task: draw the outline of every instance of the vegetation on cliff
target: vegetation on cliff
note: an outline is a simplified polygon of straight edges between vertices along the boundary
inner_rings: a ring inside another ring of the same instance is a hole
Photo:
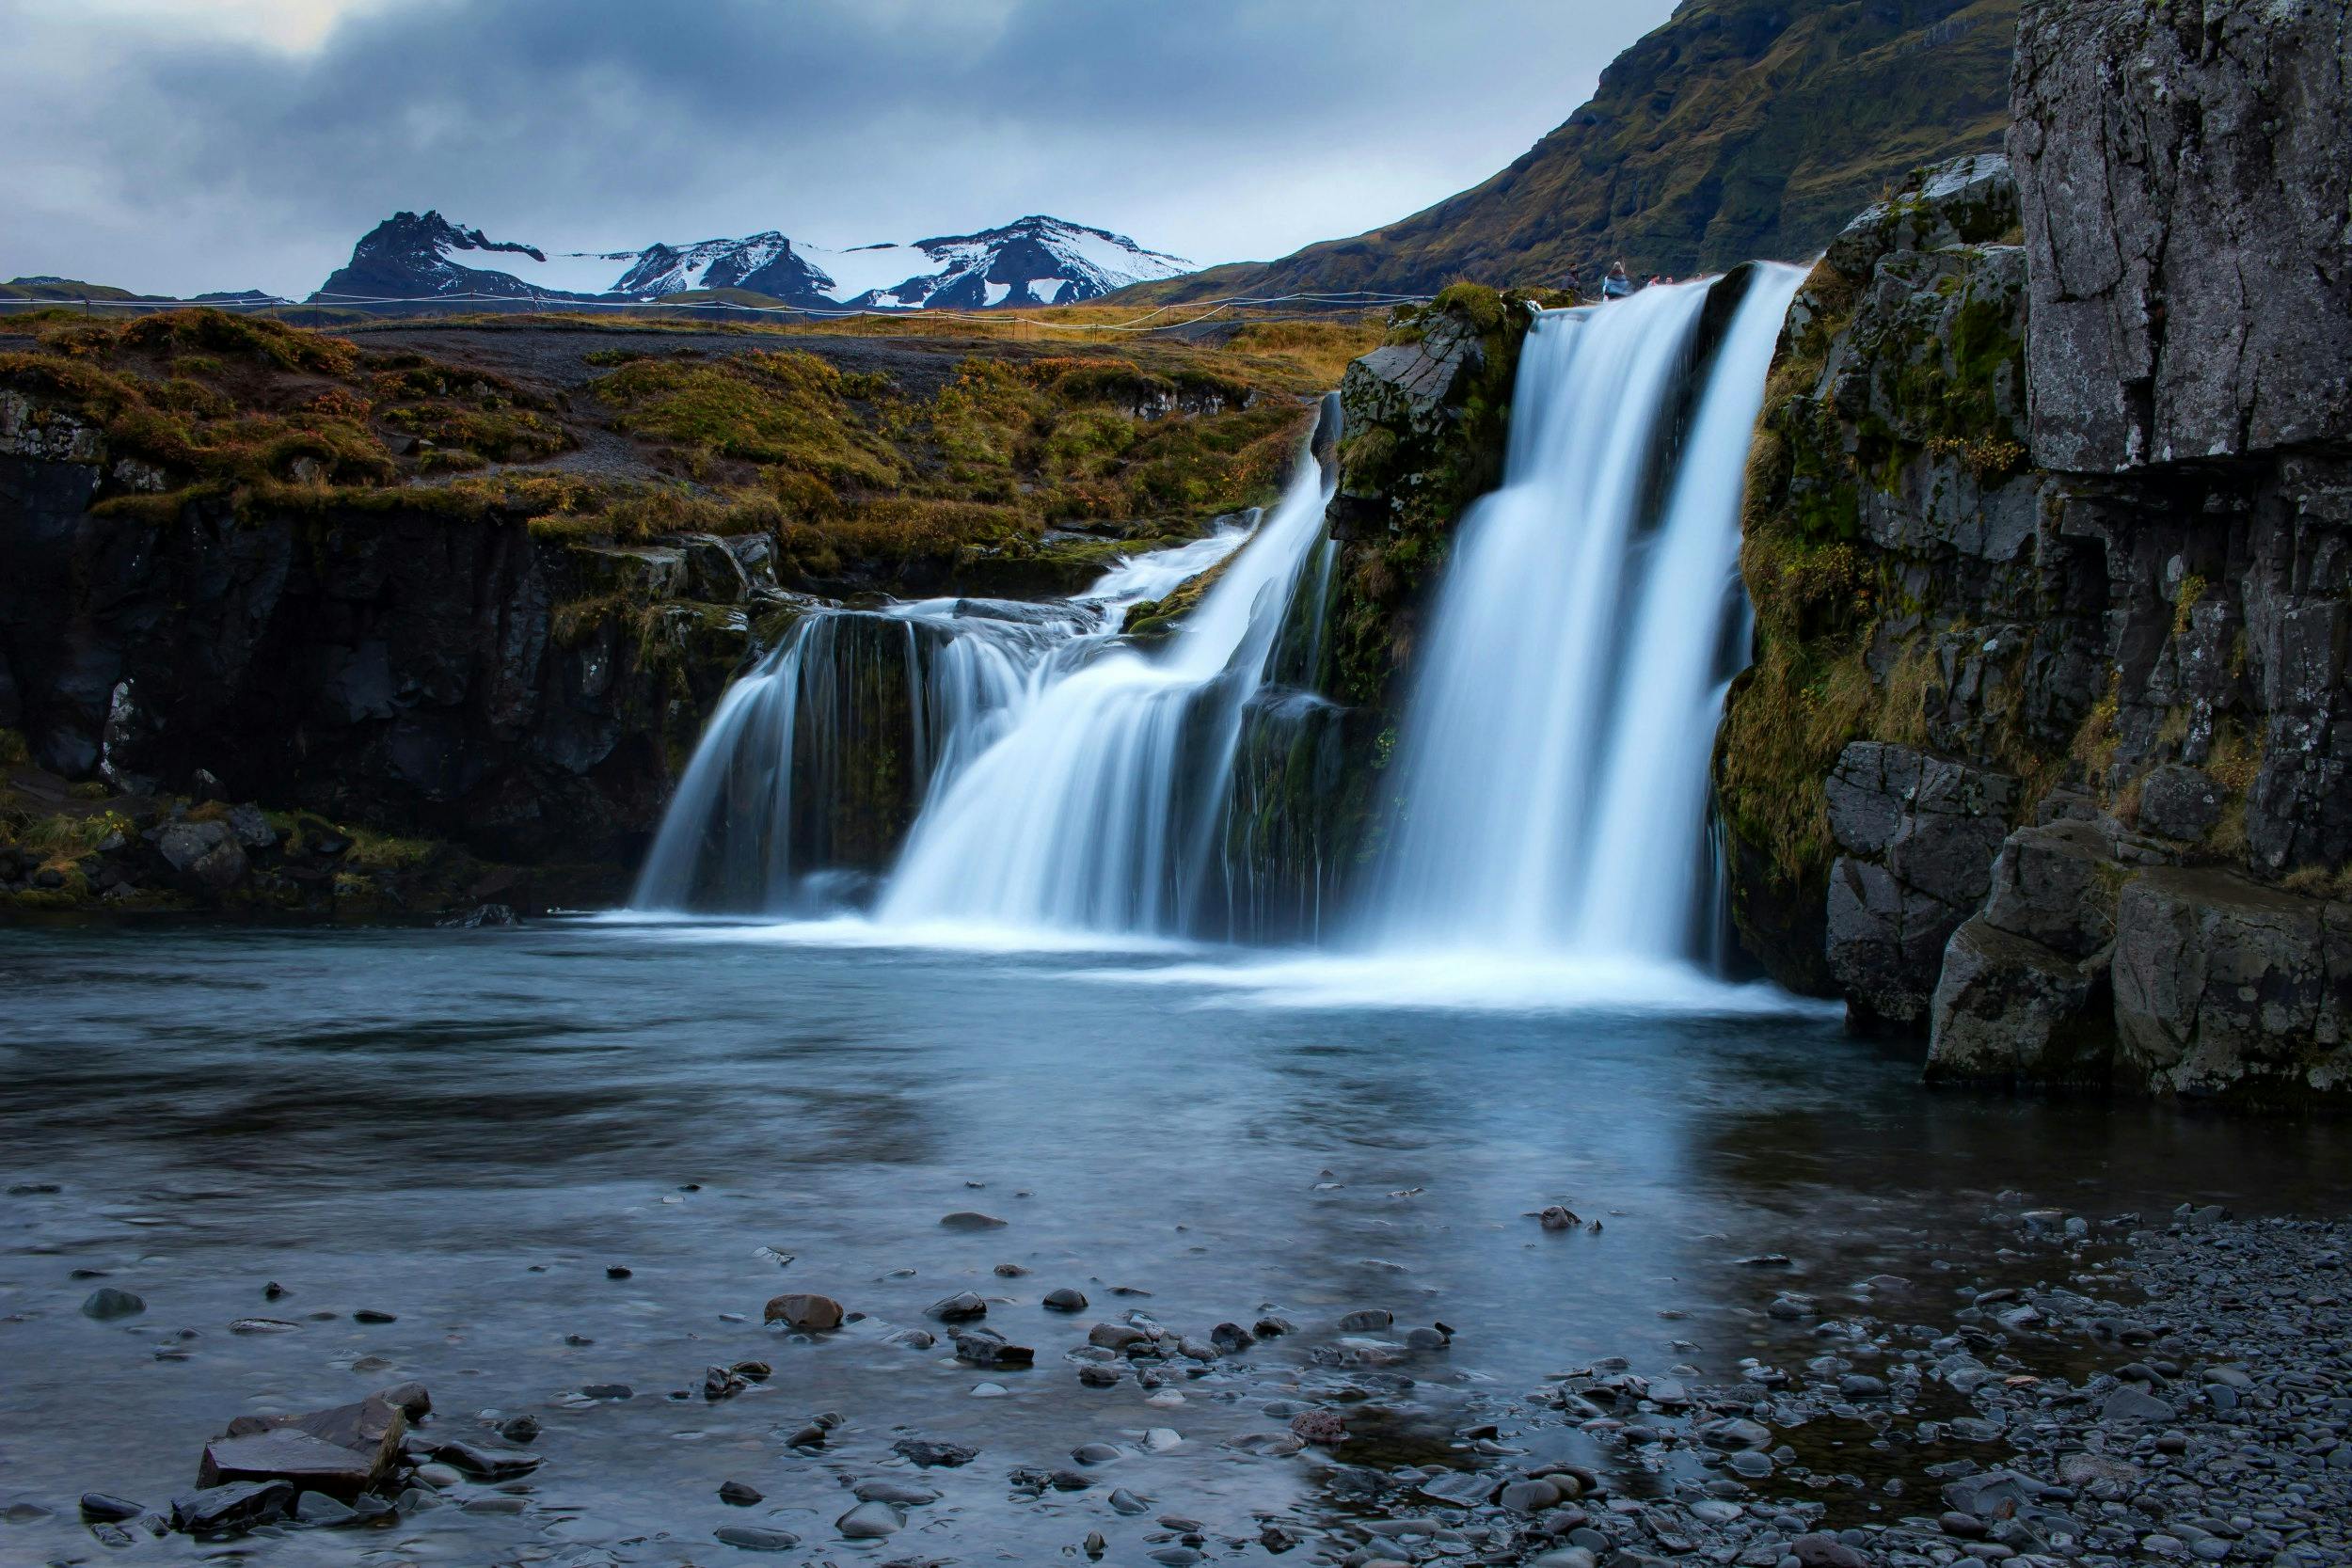
[[[110,469],[99,510],[160,519],[197,500],[225,500],[239,512],[356,512],[393,506],[453,517],[521,515],[565,537],[631,540],[681,531],[774,534],[784,573],[818,587],[847,579],[883,588],[913,562],[942,575],[963,563],[1064,552],[1090,570],[1134,542],[1195,531],[1208,516],[1270,498],[1294,457],[1318,376],[1336,356],[1369,344],[1373,331],[1350,321],[1246,325],[1214,345],[1148,342],[1059,354],[1009,339],[975,339],[941,387],[905,389],[884,372],[842,372],[791,330],[740,330],[741,353],[664,343],[662,332],[629,331],[621,346],[581,356],[602,372],[569,396],[473,365],[201,309],[118,322],[55,316],[31,323],[37,344],[0,355],[0,390],[16,395],[15,421],[34,430],[61,417],[103,439]],[[1102,531],[1111,548],[1048,540],[1049,530]],[[548,324],[502,316],[475,324],[522,333]],[[906,337],[938,338],[937,324],[916,323]]]

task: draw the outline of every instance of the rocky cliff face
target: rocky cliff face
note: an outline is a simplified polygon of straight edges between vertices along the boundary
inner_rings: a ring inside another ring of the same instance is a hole
[[[290,804],[392,833],[433,836],[508,859],[627,862],[658,818],[676,760],[730,674],[791,610],[767,572],[768,541],[689,537],[649,546],[612,546],[539,536],[522,515],[452,518],[426,506],[237,512],[225,501],[189,503],[167,523],[91,508],[140,476],[92,426],[0,392],[0,553],[11,565],[0,586],[0,727],[31,736],[33,763],[63,778],[99,777],[128,797],[199,791]]]
[[[1923,177],[1842,234],[1791,312],[1753,465],[1745,572],[1759,612],[1759,661],[1736,688],[1717,764],[1725,820],[1740,850],[1736,911],[1747,942],[1786,982],[1846,995],[1858,1026],[1929,1035],[1931,1076],[2127,1083],[2194,1095],[2298,1096],[2344,1087],[2352,800],[2343,787],[2352,635],[2352,426],[2342,348],[2352,324],[2341,116],[2346,22],[2334,6],[2163,8],[2121,0],[2102,6],[2027,5],[2016,70],[2016,167],[1979,159]]]

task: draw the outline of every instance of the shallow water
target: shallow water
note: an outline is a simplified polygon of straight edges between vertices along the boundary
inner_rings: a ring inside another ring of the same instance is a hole
[[[1440,1433],[1469,1408],[1603,1354],[1735,1376],[1740,1357],[1802,1362],[1805,1330],[1758,1313],[1779,1287],[1835,1294],[1882,1272],[1915,1282],[1884,1314],[1939,1322],[1959,1281],[1996,1272],[1990,1196],[2007,1187],[2090,1214],[2218,1200],[2245,1212],[2335,1208],[2346,1131],[2206,1119],[2140,1107],[1922,1091],[1912,1060],[1849,1038],[1817,1010],[1760,1011],[1758,992],[1677,991],[1675,1009],[1566,1007],[1564,986],[1528,988],[1519,1012],[1415,1005],[1450,988],[1315,963],[1267,967],[1200,950],[1009,952],[877,947],[851,927],[824,934],[579,920],[491,931],[50,928],[0,936],[0,1178],[63,1189],[0,1197],[0,1507],[27,1502],[0,1526],[0,1562],[104,1556],[73,1518],[78,1493],[103,1489],[161,1508],[191,1484],[202,1442],[240,1412],[316,1408],[412,1377],[433,1389],[436,1434],[478,1436],[480,1413],[533,1413],[546,1426],[517,1513],[446,1505],[383,1529],[253,1538],[264,1561],[716,1561],[721,1524],[771,1524],[805,1537],[804,1559],[1045,1560],[1100,1528],[1115,1563],[1141,1561],[1160,1526],[1108,1508],[1114,1485],[1242,1538],[1262,1513],[1311,1521],[1340,1508],[1319,1457],[1248,1458],[1224,1441],[1285,1426],[1266,1402],[1346,1379],[1308,1360],[1358,1306],[1454,1327],[1454,1346],[1404,1367],[1418,1386],[1382,1395]],[[1082,1388],[1065,1354],[1093,1323],[1136,1308],[1191,1335],[1272,1307],[1303,1329],[1161,1390]],[[983,1373],[880,1339],[963,1288],[992,1297],[988,1324],[1039,1351],[1034,1370]],[[831,1528],[851,1480],[898,1473],[943,1492],[887,1544],[843,1543]],[[1097,1438],[1130,1448],[1088,1492],[1013,1499],[1006,1477]],[[762,1302],[787,1290],[821,1291],[874,1320],[812,1343],[761,1326]],[[776,1368],[767,1386],[716,1405],[698,1394],[705,1366],[757,1357]],[[978,1447],[966,1468],[908,1471],[889,1445],[911,1433]],[[105,1325],[76,1310],[100,1282],[143,1295],[145,1315]],[[847,1418],[821,1457],[795,1454],[783,1438],[825,1409]],[[1546,1234],[1528,1214],[1556,1201],[1604,1222],[1601,1233]],[[219,1553],[175,1536],[128,1554],[167,1562]],[[1000,1231],[950,1233],[939,1218],[970,1208],[1005,1217]],[[634,1399],[583,1406],[564,1397],[588,1383],[628,1383]],[[1064,1283],[1094,1301],[1073,1320],[1037,1306]],[[730,1477],[767,1494],[754,1509],[728,1509],[713,1494]],[[247,1316],[292,1320],[293,1333],[230,1334]],[[1772,1250],[1797,1260],[1788,1274],[1736,1262]],[[1174,1429],[1182,1446],[1141,1452],[1148,1428]]]

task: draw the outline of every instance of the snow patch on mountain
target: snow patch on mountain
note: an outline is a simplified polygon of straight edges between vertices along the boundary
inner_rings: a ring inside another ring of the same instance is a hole
[[[1176,277],[1193,269],[1190,263],[1108,231],[1038,214],[974,234],[834,249],[797,244],[780,231],[625,251],[555,251],[491,238],[430,213],[398,213],[360,240],[348,265],[335,273],[314,297],[394,300],[476,295],[516,299],[651,301],[705,290],[741,290],[802,307],[882,310],[976,309],[1073,302],[1092,298],[1135,282]]]

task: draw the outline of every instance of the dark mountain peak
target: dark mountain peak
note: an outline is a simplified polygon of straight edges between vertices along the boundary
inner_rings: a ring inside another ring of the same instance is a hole
[[[481,229],[468,229],[449,221],[435,209],[421,214],[401,211],[361,238],[355,253],[412,253],[425,251],[467,250],[517,254],[544,263],[548,258],[540,248],[520,243],[490,240]]]
[[[350,263],[331,275],[313,299],[334,296],[361,300],[399,300],[472,294],[506,298],[577,298],[578,293],[518,277],[509,271],[470,266],[455,258],[498,256],[523,259],[543,268],[548,263],[548,253],[532,245],[490,239],[483,230],[456,225],[433,209],[421,214],[401,210],[367,232],[356,245]]]

